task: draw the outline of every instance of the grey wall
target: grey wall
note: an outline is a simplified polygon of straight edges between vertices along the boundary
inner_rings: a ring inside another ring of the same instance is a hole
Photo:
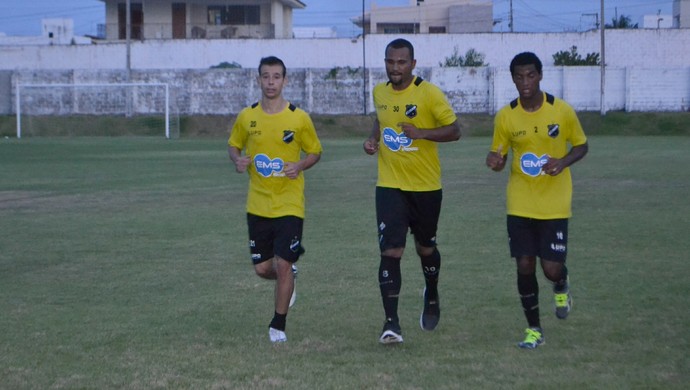
[[[171,111],[183,114],[204,114],[221,115],[234,114],[261,98],[254,69],[165,70],[138,70],[132,72],[130,81],[137,83],[165,83],[169,85]],[[288,69],[288,83],[284,91],[286,98],[311,113],[324,114],[360,114],[373,112],[371,93],[375,84],[387,80],[383,68],[367,69],[365,78],[362,68],[309,69]],[[608,69],[606,79],[605,110],[646,111],[688,111],[690,107],[690,67],[653,69],[631,67]],[[494,113],[517,95],[508,70],[501,67],[457,68],[436,68],[416,68],[416,74],[438,85],[447,95],[457,113]],[[35,90],[21,87],[22,113],[62,115],[111,113],[108,102],[124,99],[124,88],[117,93],[109,88],[101,88],[100,96],[94,96],[94,88],[56,88]],[[548,67],[544,68],[542,89],[565,99],[578,111],[600,111],[600,67]],[[5,104],[5,114],[14,113],[16,85],[52,83],[78,84],[106,83],[124,83],[126,72],[117,70],[56,70],[52,71],[19,71],[13,72],[9,96],[10,105]],[[134,112],[163,112],[162,93],[142,89],[135,97]]]

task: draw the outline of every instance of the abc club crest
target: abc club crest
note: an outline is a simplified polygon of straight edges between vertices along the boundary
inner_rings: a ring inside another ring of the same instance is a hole
[[[552,138],[556,138],[559,134],[559,125],[557,124],[552,124],[547,126],[548,130],[548,135]]]
[[[413,118],[417,116],[417,106],[413,104],[407,104],[405,110],[405,115],[409,118]]]
[[[295,132],[291,130],[284,130],[283,133],[283,142],[285,142],[287,144],[291,143],[294,139],[294,136]]]

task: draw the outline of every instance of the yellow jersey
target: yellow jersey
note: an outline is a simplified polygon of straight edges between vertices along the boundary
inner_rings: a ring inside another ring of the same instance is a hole
[[[581,125],[573,108],[564,101],[544,92],[544,102],[536,112],[525,111],[517,98],[499,111],[495,118],[493,140],[491,150],[496,152],[501,145],[503,155],[507,154],[508,149],[512,150],[512,159],[510,175],[507,187],[507,214],[536,219],[556,219],[571,217],[572,183],[570,169],[566,168],[558,176],[551,176],[542,172],[542,166],[547,162],[549,157],[562,158],[569,152],[568,144],[575,146],[584,145],[587,140]]]
[[[296,179],[289,179],[283,171],[285,162],[296,162],[300,160],[302,152],[309,154],[321,154],[322,147],[311,119],[307,113],[291,104],[279,113],[269,114],[262,109],[260,103],[256,103],[240,112],[232,128],[228,142],[229,146],[245,151],[252,161],[248,168],[249,178],[249,188],[247,200],[247,213],[269,218],[292,216],[305,217],[304,179],[302,171]]]
[[[419,129],[431,129],[452,124],[457,118],[444,93],[436,86],[416,76],[412,83],[405,89],[401,91],[394,90],[389,82],[377,84],[372,92],[380,129],[380,145],[378,155],[378,177],[377,186],[400,189],[406,191],[431,191],[441,189],[441,170],[436,142],[425,140],[413,140],[406,137],[398,124],[404,122],[411,123]]]

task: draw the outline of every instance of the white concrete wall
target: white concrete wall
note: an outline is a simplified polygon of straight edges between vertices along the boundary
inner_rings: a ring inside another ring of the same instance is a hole
[[[398,35],[367,35],[363,43],[362,39],[279,39],[271,40],[249,39],[203,40],[152,40],[131,42],[131,63],[133,69],[205,69],[223,62],[235,62],[246,68],[254,68],[262,56],[276,55],[282,58],[289,68],[308,68],[359,67],[363,65],[363,53],[366,53],[366,68],[382,67],[385,46]],[[456,47],[461,55],[471,48],[485,55],[485,62],[492,66],[507,67],[514,54],[524,51],[534,51],[547,66],[553,64],[552,55],[576,45],[579,54],[585,55],[592,52],[600,52],[600,34],[595,31],[582,33],[499,33],[402,35],[414,44],[418,67],[434,67],[451,55]],[[648,68],[665,67],[673,68],[690,66],[690,29],[668,29],[652,30],[639,29],[635,30],[606,30],[606,65],[613,68],[636,67]],[[75,47],[41,46],[12,47],[0,45],[0,70],[39,69],[121,69],[125,67],[126,43],[118,42]]]
[[[195,96],[205,96],[202,107],[211,107],[217,100],[220,106],[213,113],[241,108],[259,96],[252,82],[239,85],[235,78],[219,86],[210,81],[223,74],[208,67],[224,62],[238,62],[244,69],[228,70],[242,73],[252,81],[259,58],[276,54],[286,62],[291,78],[286,94],[299,105],[316,113],[356,113],[365,104],[371,113],[371,92],[375,83],[385,80],[383,53],[388,42],[398,36],[372,35],[366,37],[366,78],[362,74],[363,41],[346,39],[218,40],[152,40],[132,43],[132,80],[142,82],[163,82],[171,84],[180,96],[192,96],[180,101],[181,112],[188,108],[194,113]],[[553,53],[576,46],[581,55],[599,51],[599,36],[597,32],[554,34],[458,34],[405,36],[416,46],[417,74],[442,87],[458,112],[494,112],[516,95],[508,70],[509,62],[516,53],[527,50],[535,52],[545,63],[543,89],[566,100],[580,111],[598,111],[600,107],[600,67],[553,67]],[[648,111],[690,111],[690,29],[672,30],[611,30],[606,32],[606,53],[605,110]],[[83,46],[0,46],[0,72],[13,78],[9,89],[0,89],[0,107],[10,108],[15,84],[56,82],[55,73],[62,74],[69,83],[94,82],[124,82],[126,66],[126,44],[121,43]],[[472,48],[485,55],[488,66],[477,68],[441,68],[437,65],[456,48],[462,54]],[[341,69],[336,79],[327,75],[335,68]],[[230,98],[225,95],[235,90]]]
[[[260,98],[260,91],[256,84],[256,69],[161,70],[132,71],[130,81],[137,83],[164,83],[169,85],[173,110],[182,114],[206,114],[223,115],[237,112]],[[374,84],[387,81],[384,68],[367,69],[366,76],[360,68],[309,69],[289,68],[288,73],[289,82],[284,92],[287,99],[309,112],[321,114],[360,114],[366,105],[368,114],[374,111],[371,94]],[[606,111],[618,110],[633,111],[688,111],[690,107],[690,67],[669,69],[627,68],[613,68],[607,72],[605,102]],[[468,68],[417,68],[416,74],[441,88],[457,113],[494,113],[517,96],[508,69],[490,67]],[[543,90],[566,100],[578,111],[600,111],[600,67],[544,67]],[[22,71],[0,71],[0,75],[10,73],[11,82],[3,92],[0,88],[0,110],[4,105],[7,115],[17,105],[14,99],[17,85],[44,84],[117,84],[126,81],[126,72],[122,70],[71,70],[47,71],[26,70]],[[48,89],[20,88],[20,100],[29,103],[21,112],[32,109],[42,112],[51,112],[57,109],[41,105],[72,100],[72,89],[61,86]],[[99,107],[106,99],[90,98],[93,104],[79,103],[79,113],[97,114],[104,112]],[[72,108],[59,106],[59,112],[66,115],[74,112]],[[29,93],[39,94],[32,98],[27,97]]]

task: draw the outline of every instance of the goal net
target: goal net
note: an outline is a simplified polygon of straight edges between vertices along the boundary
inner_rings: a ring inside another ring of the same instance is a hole
[[[179,112],[171,96],[169,85],[164,83],[121,83],[99,84],[16,84],[16,97],[17,138],[36,136],[110,136],[125,135],[179,137]]]

